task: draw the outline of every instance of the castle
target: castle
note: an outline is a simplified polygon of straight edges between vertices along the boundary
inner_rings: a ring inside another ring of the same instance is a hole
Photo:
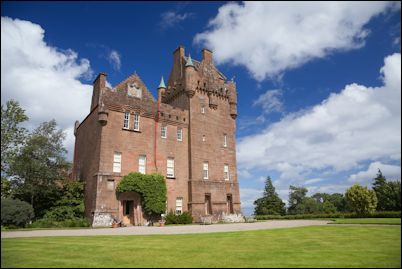
[[[237,110],[237,96],[235,83],[229,80],[214,66],[211,51],[207,49],[202,49],[202,61],[197,61],[185,56],[184,48],[180,46],[173,52],[173,64],[166,87],[162,77],[158,90],[158,97],[156,101],[137,74],[133,74],[113,88],[106,86],[106,74],[100,73],[93,83],[93,92],[90,113],[81,123],[76,120],[74,132],[76,138],[73,165],[73,178],[85,181],[85,213],[94,226],[110,225],[114,218],[122,219],[130,225],[143,225],[147,222],[141,209],[141,198],[139,194],[132,192],[117,194],[116,187],[123,176],[131,172],[152,173],[157,172],[165,176],[167,189],[167,212],[172,211],[178,213],[189,211],[196,222],[208,216],[216,221],[229,214],[240,214],[240,198],[236,164],[236,144],[235,137]]]

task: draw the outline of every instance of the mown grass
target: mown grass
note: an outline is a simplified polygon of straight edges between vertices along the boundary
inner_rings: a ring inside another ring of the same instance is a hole
[[[348,218],[350,219],[346,218],[344,219],[341,218],[337,219],[332,219],[335,221],[334,224],[384,224],[397,225],[401,225],[401,219],[399,218]]]
[[[315,267],[401,267],[401,232],[399,226],[376,227],[324,226],[252,231],[221,233],[174,235],[127,236],[56,237],[47,237],[2,239],[1,254],[1,267],[159,267]]]

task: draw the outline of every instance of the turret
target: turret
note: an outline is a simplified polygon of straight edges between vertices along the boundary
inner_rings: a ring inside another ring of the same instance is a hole
[[[197,73],[195,69],[195,67],[193,63],[190,55],[189,55],[186,60],[185,69],[185,91],[188,97],[193,97],[195,93],[195,83],[197,79]]]
[[[227,83],[228,97],[229,98],[230,114],[233,119],[236,119],[237,115],[237,95],[235,82],[232,80]]]
[[[162,99],[162,95],[165,93],[166,89],[165,83],[162,75],[160,83],[157,89],[158,91],[158,103],[160,104]]]

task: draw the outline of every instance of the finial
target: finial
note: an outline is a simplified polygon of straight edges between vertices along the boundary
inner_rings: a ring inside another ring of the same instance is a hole
[[[193,66],[194,67],[191,57],[190,53],[188,57],[187,56],[187,61],[185,67],[189,66]]]
[[[159,84],[158,89],[161,88],[166,88],[164,81],[163,76],[161,77],[160,86]]]

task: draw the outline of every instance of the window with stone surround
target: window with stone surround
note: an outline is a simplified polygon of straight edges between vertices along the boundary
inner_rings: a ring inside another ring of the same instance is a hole
[[[176,200],[176,214],[182,214],[182,212],[183,198],[181,197],[177,197]]]
[[[134,129],[135,131],[139,131],[140,129],[140,117],[139,113],[135,113],[134,116]]]
[[[167,172],[166,176],[169,178],[174,178],[174,158],[168,158],[167,161]]]
[[[229,167],[226,163],[224,166],[224,180],[228,181],[230,178],[229,171]]]
[[[121,171],[121,152],[115,152],[114,154],[113,171],[114,172],[120,173]]]
[[[208,179],[208,171],[209,173],[208,168],[208,162],[204,162],[203,165],[203,179]]]
[[[129,122],[130,114],[129,112],[125,112],[124,115],[124,121],[123,128],[125,129],[129,129]]]
[[[205,114],[205,106],[203,105],[201,105],[201,113],[204,114]]]
[[[138,172],[143,173],[141,174],[146,174],[146,155],[140,155],[139,157]]]
[[[178,141],[182,141],[183,134],[182,129],[182,128],[177,127],[177,139]]]
[[[223,135],[223,146],[226,147],[227,147],[227,135],[225,132]]]
[[[167,138],[167,126],[161,126],[161,138]]]

